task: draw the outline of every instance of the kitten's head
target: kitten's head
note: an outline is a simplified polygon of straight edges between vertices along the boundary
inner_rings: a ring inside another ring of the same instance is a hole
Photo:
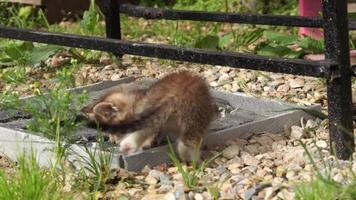
[[[113,93],[107,95],[103,97],[97,102],[93,104],[87,106],[81,109],[81,112],[86,116],[88,120],[96,122],[103,125],[119,125],[129,120],[130,115],[132,110],[132,105],[130,104],[131,100],[130,97],[121,93]]]

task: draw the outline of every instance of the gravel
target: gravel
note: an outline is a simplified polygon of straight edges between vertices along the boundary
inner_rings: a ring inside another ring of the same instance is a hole
[[[301,124],[279,134],[261,133],[247,139],[238,139],[226,142],[227,147],[217,147],[212,153],[224,150],[223,154],[215,160],[205,170],[201,178],[202,182],[198,186],[196,190],[189,190],[184,186],[182,176],[178,171],[177,167],[164,165],[153,168],[146,167],[141,173],[129,175],[134,179],[146,182],[148,186],[134,186],[120,183],[102,195],[110,199],[118,199],[122,194],[132,199],[165,199],[169,200],[180,199],[191,199],[204,200],[213,199],[211,188],[217,187],[219,199],[293,199],[295,195],[294,184],[311,180],[315,173],[313,166],[300,142],[304,142],[318,167],[323,168],[324,161],[332,164],[331,177],[344,184],[351,179],[349,165],[356,172],[356,154],[353,155],[355,161],[339,161],[333,156],[329,154],[327,120],[301,120]],[[218,90],[232,92],[241,92],[258,97],[268,98],[291,102],[301,105],[321,104],[324,109],[326,105],[326,84],[319,79],[315,78],[230,68],[218,66],[201,65],[181,62],[161,61],[157,59],[148,59],[125,55],[121,62],[114,62],[107,57],[102,57],[99,64],[93,65],[85,65],[75,72],[75,82],[77,86],[89,84],[104,80],[115,80],[128,76],[139,76],[159,77],[168,72],[184,68],[198,72],[205,76],[210,85]],[[68,62],[68,55],[58,55],[45,62],[56,69]],[[0,167],[9,170],[13,169],[13,163],[0,154]],[[28,70],[27,74],[44,74],[49,73],[39,67]],[[30,89],[24,89],[18,86],[21,90],[21,94],[29,94]],[[43,87],[50,87],[50,81],[43,80]],[[47,74],[45,78],[51,78],[52,74]]]

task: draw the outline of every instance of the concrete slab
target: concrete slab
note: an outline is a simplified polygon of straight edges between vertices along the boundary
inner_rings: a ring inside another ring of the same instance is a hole
[[[313,118],[302,111],[298,110],[286,110],[289,108],[297,106],[286,103],[270,100],[254,98],[241,93],[234,94],[216,91],[212,90],[212,94],[220,108],[228,110],[225,114],[212,123],[209,132],[204,141],[204,145],[208,146],[223,145],[229,140],[240,138],[247,138],[251,136],[262,132],[279,133],[291,126],[299,124],[300,118]],[[44,166],[49,166],[54,158],[53,150],[55,143],[37,134],[30,133],[25,127],[28,120],[20,113],[14,115],[10,115],[3,111],[0,111],[0,150],[12,159],[16,160],[19,154],[25,152],[30,152],[31,149],[38,153],[39,163]],[[139,152],[128,155],[123,155],[118,152],[118,148],[110,144],[105,144],[109,147],[113,147],[111,166],[113,168],[119,167],[134,171],[139,171],[146,165],[154,166],[169,161],[167,154],[168,147],[164,144]],[[89,91],[90,99],[95,99],[108,90],[118,85],[125,84],[127,89],[145,88],[156,81],[153,79],[142,79],[134,81],[134,78],[130,77],[116,81],[107,81],[79,88],[72,89],[71,91],[76,93],[85,90]],[[77,135],[81,137],[81,142],[85,142],[88,148],[92,152],[98,151],[95,149],[98,130],[86,127],[82,127],[77,130]],[[83,146],[78,144],[71,144],[69,159],[78,166],[85,165],[85,159],[88,159],[88,155]],[[320,106],[316,105],[309,108],[313,109],[320,110]],[[30,100],[32,97],[27,97],[22,100]]]

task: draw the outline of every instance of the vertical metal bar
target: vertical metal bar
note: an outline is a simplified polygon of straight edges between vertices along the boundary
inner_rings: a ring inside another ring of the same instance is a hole
[[[106,30],[106,34],[107,38],[117,39],[121,39],[121,34],[120,15],[120,10],[119,8],[120,0],[107,0],[105,1],[104,10],[105,16]],[[120,57],[124,56],[122,54],[117,54],[116,56]]]
[[[348,21],[347,12],[347,0],[323,0],[323,7],[324,31],[326,54],[326,58],[334,60],[338,65],[333,68],[327,82],[328,111],[329,119],[329,124],[331,151],[337,155],[341,159],[349,159],[355,147],[352,125],[351,75],[349,48]],[[333,151],[334,148],[336,152]]]

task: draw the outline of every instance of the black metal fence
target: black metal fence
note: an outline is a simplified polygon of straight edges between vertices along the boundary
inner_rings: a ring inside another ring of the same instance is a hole
[[[335,1],[323,0],[323,18],[291,16],[258,15],[244,14],[232,14],[216,12],[206,12],[171,10],[145,7],[126,4],[119,5],[117,0],[107,0],[103,10],[105,14],[107,38],[90,37],[59,33],[53,33],[0,26],[0,37],[67,46],[112,52],[118,55],[127,54],[175,60],[234,67],[290,74],[327,78],[328,109],[331,149],[335,149],[338,157],[344,159],[348,159],[354,150],[355,146],[352,125],[351,76],[352,72],[349,59],[349,42],[348,31],[356,28],[356,21],[352,20],[348,23],[347,10],[347,0],[339,0]],[[174,46],[153,44],[121,40],[120,12],[132,16],[150,19],[188,20],[235,23],[274,25],[305,27],[319,27],[324,29],[326,59],[321,61],[310,61],[299,59],[276,58],[231,52],[221,52],[191,48],[179,48]]]

